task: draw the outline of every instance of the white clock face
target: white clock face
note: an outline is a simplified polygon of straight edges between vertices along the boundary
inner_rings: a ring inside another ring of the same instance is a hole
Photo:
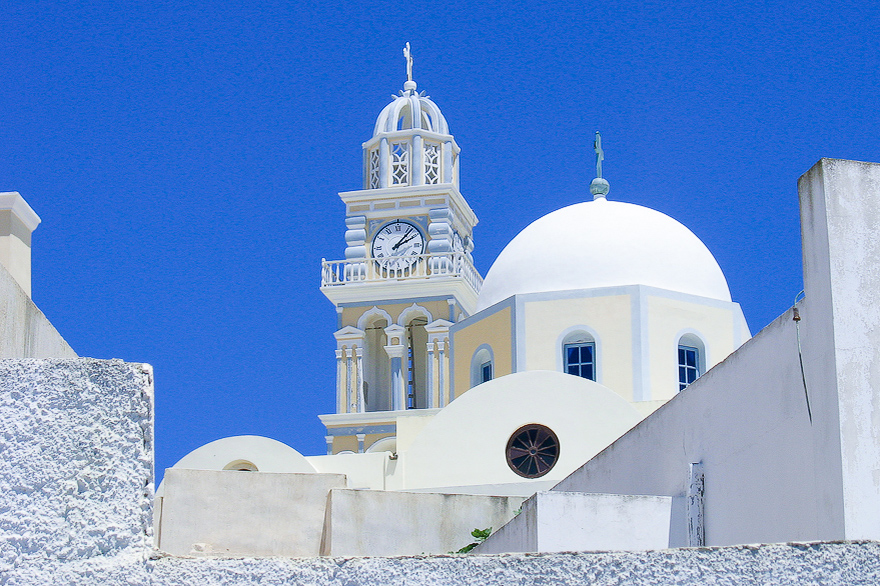
[[[413,223],[402,220],[396,220],[383,226],[372,239],[371,255],[383,269],[403,269],[411,266],[418,261],[418,255],[424,254],[425,240],[419,228]]]

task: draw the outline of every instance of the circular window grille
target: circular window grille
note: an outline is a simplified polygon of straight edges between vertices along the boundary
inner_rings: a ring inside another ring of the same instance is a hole
[[[529,424],[520,428],[512,434],[507,444],[506,454],[508,466],[519,476],[529,478],[538,478],[548,473],[557,462],[560,450],[558,438],[550,428],[539,424]]]

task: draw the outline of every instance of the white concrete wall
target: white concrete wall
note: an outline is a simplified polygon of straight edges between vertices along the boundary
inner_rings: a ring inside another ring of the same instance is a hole
[[[558,462],[555,467],[536,481],[560,480],[641,420],[638,412],[618,394],[592,381],[554,371],[529,371],[509,375],[478,385],[454,401],[434,417],[414,440],[407,451],[399,453],[398,472],[402,467],[403,489],[487,484],[522,483],[528,481],[511,470],[506,461],[507,442],[512,434],[523,425],[534,423],[545,425],[556,433],[560,446]]]
[[[556,487],[560,490],[633,494],[683,495],[689,463],[703,461],[705,473],[705,540],[711,545],[757,542],[880,537],[880,425],[876,424],[880,406],[880,315],[880,241],[875,237],[880,227],[880,165],[823,159],[800,180],[806,298],[800,305],[800,339],[806,376],[800,374],[796,323],[789,310],[730,357]],[[813,419],[807,412],[807,392]]]
[[[630,551],[669,548],[673,505],[672,497],[617,495],[541,491],[527,499],[520,514],[477,547],[473,552],[481,554],[517,552],[546,552],[615,550]]]
[[[524,499],[520,497],[508,497],[447,494],[348,490],[331,490],[321,555],[342,556],[378,556],[436,554],[444,554],[456,551],[474,541],[470,531],[491,527],[499,528],[513,518]]]
[[[15,586],[80,586],[84,584],[126,584],[130,586],[198,586],[314,584],[372,586],[423,584],[466,586],[492,584],[619,584],[623,576],[628,584],[650,585],[710,583],[717,585],[761,584],[765,586],[880,583],[880,543],[790,544],[629,552],[529,555],[455,555],[372,558],[257,559],[177,558],[156,553],[150,548],[149,533],[152,450],[152,377],[147,367],[114,361],[76,360],[0,360],[0,448],[0,579]]]
[[[0,265],[0,358],[77,358],[76,354],[5,268]]]
[[[827,535],[834,512],[826,498],[834,477],[824,477],[814,466],[813,438],[800,375],[795,327],[789,311],[755,336],[740,349],[559,484],[553,490],[624,494],[685,495],[690,463],[703,461],[705,476],[705,520],[706,542],[710,545],[819,539]]]
[[[164,493],[158,515],[156,548],[175,555],[237,556],[319,556],[328,493],[332,488],[345,487],[345,476],[338,474],[310,474],[171,469],[165,470]]]
[[[808,382],[822,405],[817,405],[815,423],[822,432],[822,442],[815,445],[816,454],[827,474],[833,472],[837,479],[832,495],[842,508],[843,533],[839,536],[851,539],[880,539],[880,327],[880,187],[880,164],[828,159],[822,159],[800,179],[805,286],[812,313],[804,318],[805,334],[816,341],[815,356],[806,357],[809,365]]]
[[[377,453],[342,454],[319,456],[312,456],[305,458],[317,472],[346,474],[348,488],[382,490],[386,489],[386,476],[391,474],[390,468],[396,462],[390,459],[392,454],[388,452],[375,452]]]

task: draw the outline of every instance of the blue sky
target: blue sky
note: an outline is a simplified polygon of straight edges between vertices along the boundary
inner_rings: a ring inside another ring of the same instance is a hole
[[[361,143],[370,137],[376,115],[405,81],[404,42],[413,44],[415,79],[442,109],[461,148],[461,189],[480,219],[475,235],[477,266],[484,275],[503,246],[529,222],[554,209],[586,199],[594,171],[592,133],[601,129],[611,198],[657,208],[690,227],[715,254],[754,333],[785,310],[802,287],[796,180],[821,157],[879,161],[880,9],[867,3],[677,2],[333,3],[9,2],[1,4],[0,191],[19,190],[44,221],[34,234],[33,299],[80,355],[151,363],[155,366],[157,471],[208,441],[231,435],[258,434],[281,440],[308,455],[324,452],[323,429],[315,415],[333,411],[335,311],[318,290],[320,258],[343,258],[343,207],[335,193],[361,187]]]

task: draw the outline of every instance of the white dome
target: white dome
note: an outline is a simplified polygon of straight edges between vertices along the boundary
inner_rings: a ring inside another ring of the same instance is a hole
[[[572,205],[550,213],[529,225],[506,246],[488,272],[479,295],[477,309],[481,310],[516,294],[630,285],[642,285],[726,301],[731,300],[726,280],[714,257],[701,240],[683,225],[665,214],[642,206],[600,199]]]
[[[374,137],[384,133],[391,133],[399,130],[422,129],[439,134],[448,135],[449,131],[447,122],[437,105],[424,95],[420,95],[412,91],[406,91],[399,95],[381,111],[374,128]]]

